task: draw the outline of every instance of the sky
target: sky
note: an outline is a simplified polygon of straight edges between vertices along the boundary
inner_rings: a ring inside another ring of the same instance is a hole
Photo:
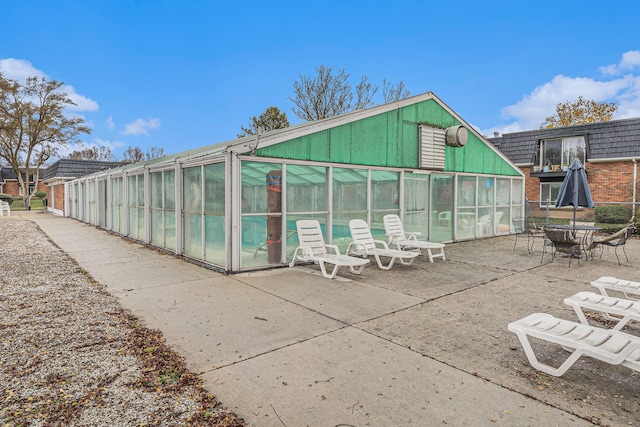
[[[32,75],[64,82],[64,91],[77,103],[68,113],[82,116],[93,130],[83,137],[83,147],[70,146],[65,151],[106,145],[119,157],[128,146],[162,147],[167,155],[235,139],[243,125],[272,105],[286,113],[292,125],[304,122],[292,113],[293,84],[303,76],[315,76],[318,65],[348,72],[354,87],[363,75],[381,88],[373,101],[382,105],[382,84],[403,82],[413,96],[431,91],[484,136],[539,128],[559,103],[583,98],[618,104],[614,120],[640,116],[640,1],[622,0],[610,3],[588,0],[485,1],[384,1],[326,0],[322,2],[286,1],[151,0],[145,1],[23,0],[7,2],[2,6],[2,30],[0,34],[0,71],[6,77],[21,81]]]

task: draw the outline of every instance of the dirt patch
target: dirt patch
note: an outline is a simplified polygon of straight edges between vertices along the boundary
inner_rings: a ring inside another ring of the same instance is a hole
[[[144,327],[134,316],[122,310],[115,297],[107,293],[54,244],[31,222],[16,220],[0,221],[1,261],[0,278],[0,419],[5,426],[56,425],[128,426],[132,425],[199,426],[237,427],[246,425],[235,414],[223,408],[203,386],[201,379],[186,369],[184,359],[167,346],[161,333]]]

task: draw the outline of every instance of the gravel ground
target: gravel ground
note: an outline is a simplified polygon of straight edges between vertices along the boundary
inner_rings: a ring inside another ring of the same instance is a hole
[[[200,379],[185,368],[184,360],[166,345],[161,333],[141,326],[136,318],[122,309],[115,297],[106,292],[63,252],[32,222],[20,220],[2,220],[0,224],[0,426],[225,426],[245,426],[243,420],[223,408],[204,388]]]

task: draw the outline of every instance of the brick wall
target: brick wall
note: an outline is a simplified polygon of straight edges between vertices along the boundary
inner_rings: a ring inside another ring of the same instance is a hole
[[[587,163],[585,168],[587,173],[590,188],[594,202],[598,203],[611,202],[632,202],[633,196],[633,162],[629,161],[627,162]]]
[[[606,203],[625,202],[629,203],[633,201],[633,173],[634,165],[632,161],[619,161],[621,162],[586,163],[585,168],[592,197],[596,206],[600,203]],[[540,199],[540,179],[530,176],[532,168],[524,168],[525,178],[525,196],[531,201]],[[552,209],[551,217],[566,217],[567,213],[563,210]],[[544,209],[539,209],[537,202],[530,205],[535,216],[542,213],[546,213]],[[587,217],[593,214],[591,209],[584,210],[580,209],[577,217]],[[640,163],[638,166],[638,181],[640,181]],[[637,191],[637,197],[640,201],[640,187]]]
[[[3,193],[12,195],[15,198],[20,198],[20,187],[18,181],[7,181],[3,186]],[[47,191],[46,185],[40,181],[37,186],[36,191]]]
[[[53,185],[48,187],[49,206],[57,210],[64,211],[64,204],[65,190],[64,184],[59,184],[57,185]]]
[[[17,182],[18,181],[7,181],[3,186],[3,192],[12,196],[15,198],[19,198],[19,186]]]

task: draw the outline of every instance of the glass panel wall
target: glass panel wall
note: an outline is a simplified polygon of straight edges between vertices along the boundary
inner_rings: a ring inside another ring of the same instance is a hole
[[[163,194],[163,172],[155,172],[150,174],[150,219],[151,223],[150,227],[151,231],[151,243],[156,246],[165,247],[164,236]]]
[[[333,214],[332,237],[332,244],[337,245],[343,254],[351,241],[350,233],[348,224],[351,219],[360,219],[367,220],[368,174],[368,170],[360,169],[336,168],[332,168]]]
[[[474,176],[458,176],[457,189],[457,208],[456,239],[467,239],[476,237],[476,210],[477,178]],[[482,213],[483,216],[482,221],[489,221],[486,210]],[[486,228],[486,222],[482,227]],[[481,228],[479,222],[477,227]]]
[[[96,223],[96,185],[95,180],[90,180],[87,182],[88,196],[88,223],[95,225]]]
[[[524,203],[523,196],[523,187],[524,181],[520,179],[513,179],[511,183],[511,200],[512,204],[511,207],[512,211],[511,218],[521,217],[525,217],[526,213],[523,207]],[[512,228],[511,230],[514,231],[513,224],[511,224]]]
[[[494,185],[494,178],[488,177],[477,177],[478,188],[478,225],[476,228],[476,237],[485,237],[494,235],[494,230],[499,219],[496,213],[494,216],[494,194],[495,190]]]
[[[86,187],[85,182],[80,181],[78,185],[78,207],[79,217],[82,221],[87,222],[88,220],[87,213],[87,209],[84,203],[86,199],[85,189]]]
[[[420,233],[419,238],[428,239],[429,223],[429,208],[428,204],[429,196],[429,175],[406,172],[404,178],[404,195],[405,199],[404,204],[404,221],[403,226],[406,232],[416,232]]]
[[[399,214],[399,173],[389,171],[371,170],[371,206],[372,208],[370,228],[374,239],[386,240],[383,218],[386,214]]]
[[[131,237],[137,238],[137,217],[136,202],[137,198],[136,191],[137,187],[136,182],[137,179],[136,176],[128,176],[127,179],[127,190],[128,198],[127,203],[128,225],[129,229],[127,234]]]
[[[430,237],[432,241],[437,242],[451,241],[453,238],[453,199],[454,183],[453,176],[447,175],[431,174],[431,201],[432,217]]]
[[[326,242],[338,245],[343,254],[351,240],[348,225],[349,220],[356,218],[368,221],[375,239],[387,240],[384,234],[383,215],[403,213],[404,230],[421,233],[421,238],[437,242],[444,242],[503,234],[512,230],[512,218],[524,215],[524,180],[519,177],[494,177],[437,173],[400,172],[387,170],[290,164],[248,161],[241,162],[240,201],[240,249],[232,255],[240,257],[240,269],[282,264],[289,261],[298,244],[295,222],[300,219],[317,219],[321,225]],[[149,190],[150,214],[149,237],[152,244],[176,251],[180,245],[184,255],[225,268],[231,255],[225,234],[228,228],[225,205],[231,184],[225,174],[225,162],[186,167],[182,171],[182,212],[175,212],[181,201],[176,201],[176,178],[174,169],[150,173],[147,188],[144,174],[121,177],[100,176],[100,180],[90,179],[79,180],[69,184],[68,200],[71,214],[86,222],[110,227],[113,231],[140,240],[145,239],[145,190]],[[176,243],[176,215],[182,215],[182,240]],[[541,190],[551,193],[549,184]],[[123,226],[128,218],[128,230]]]
[[[142,240],[145,238],[144,233],[144,175],[138,173],[138,175],[127,176],[128,188],[128,203],[127,203],[129,222],[129,236],[135,239]]]
[[[74,218],[79,218],[78,214],[77,199],[77,182],[74,182],[68,186],[69,192],[68,196],[70,210],[71,212],[71,216]]]
[[[328,199],[327,168],[315,166],[287,165],[286,174],[287,213],[286,220],[286,259],[290,260],[299,243],[296,232],[296,221],[300,219],[314,219],[319,221],[326,242],[330,240],[326,228],[328,213]]]
[[[222,266],[226,266],[225,225],[225,163],[218,163],[204,166],[204,175],[205,185],[204,189],[205,205],[204,213],[205,217],[205,261]]]
[[[516,216],[512,213],[511,206],[511,179],[506,179],[496,178],[496,204],[495,223],[494,234],[502,234],[510,232],[511,228],[511,223],[510,219]]]
[[[98,204],[99,224],[102,228],[107,226],[107,213],[108,209],[107,190],[107,183],[106,178],[98,181]]]
[[[164,225],[164,235],[165,247],[174,251],[177,251],[176,233],[175,192],[175,170],[163,171],[163,203]]]
[[[176,251],[175,230],[175,170],[167,170],[151,173],[150,177],[151,204],[150,208],[151,226],[151,243],[156,246],[169,249],[173,251]]]
[[[117,178],[112,178],[112,230],[121,234],[126,234],[124,228],[124,214],[125,210],[124,203],[124,191],[123,180],[122,176]]]
[[[199,259],[203,259],[203,246],[202,248],[203,237],[202,192],[202,166],[196,166],[183,169],[183,228],[184,232],[183,243],[183,254]]]
[[[241,167],[241,196],[242,200],[241,221],[241,268],[281,263],[282,225],[282,203],[281,196],[282,192],[281,169],[281,164],[243,161]]]

